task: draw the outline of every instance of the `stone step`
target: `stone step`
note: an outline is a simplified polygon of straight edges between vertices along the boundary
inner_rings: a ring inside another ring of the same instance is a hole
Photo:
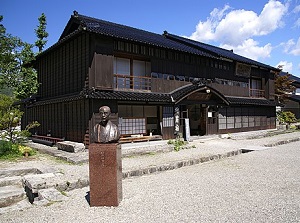
[[[23,185],[32,191],[32,193],[36,193],[41,189],[45,189],[51,187],[56,184],[56,182],[55,178],[59,177],[64,175],[60,173],[45,173],[43,174],[31,175],[27,175],[23,177]]]
[[[60,202],[66,200],[67,198],[67,196],[65,192],[63,193],[54,188],[48,188],[46,189],[42,189],[38,191],[38,195],[34,200],[34,204],[37,205],[41,205],[45,206],[56,202]]]
[[[24,199],[16,203],[9,206],[0,208],[0,215],[6,213],[17,211],[25,210],[32,207],[32,204],[27,200],[29,199]]]
[[[22,185],[22,177],[20,176],[12,176],[10,177],[6,177],[0,178],[0,187],[8,186],[13,185],[15,185],[21,187]]]
[[[23,188],[22,187],[14,186],[2,186],[4,187],[0,187],[0,208],[7,207],[12,205],[26,198],[26,194]]]
[[[0,178],[5,177],[22,176],[29,174],[39,174],[42,172],[39,169],[35,168],[5,168],[0,170]]]

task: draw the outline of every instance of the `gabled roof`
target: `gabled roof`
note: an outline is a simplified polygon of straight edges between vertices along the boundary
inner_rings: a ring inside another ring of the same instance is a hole
[[[287,98],[289,99],[296,102],[300,103],[300,95],[291,95]]]
[[[61,40],[69,35],[73,32],[79,29],[84,30],[106,36],[109,36],[114,38],[127,40],[165,48],[172,49],[180,51],[208,57],[213,57],[213,55],[209,53],[181,43],[177,41],[169,40],[163,35],[158,34],[135,28],[123,25],[102,20],[82,15],[79,14],[75,11],[65,28],[59,40]]]
[[[181,87],[172,92],[170,92],[170,95],[172,99],[172,101],[176,103],[177,104],[181,101],[188,97],[190,95],[196,92],[205,91],[207,90],[218,97],[224,104],[229,105],[229,104],[228,100],[224,97],[225,96],[213,88],[201,83],[194,82]]]
[[[277,69],[275,68],[270,66],[253,60],[239,55],[234,53],[233,51],[224,49],[222,48],[207,44],[189,39],[172,34],[169,33],[165,31],[164,34],[166,37],[172,40],[178,41],[185,44],[210,53],[219,58],[224,58],[244,63],[251,65],[253,65],[269,69]]]
[[[106,36],[109,36],[114,38],[127,40],[137,42],[169,49],[171,49],[189,53],[208,57],[221,59],[224,58],[239,62],[264,68],[272,70],[278,70],[275,68],[270,66],[250,59],[236,54],[229,50],[199,42],[182,37],[171,34],[165,31],[163,35],[158,34],[135,28],[98,19],[78,14],[78,12],[74,11],[74,15],[72,15],[61,36],[60,41],[72,34],[74,32],[78,32],[78,30],[84,30]]]
[[[288,79],[291,80],[295,81],[292,83],[296,84],[300,84],[300,78],[291,74],[290,74],[287,72],[282,72],[282,70],[279,74],[280,76],[289,75],[290,75]]]

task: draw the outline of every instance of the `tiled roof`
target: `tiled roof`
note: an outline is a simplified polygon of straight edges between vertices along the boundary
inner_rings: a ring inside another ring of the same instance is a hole
[[[300,95],[291,95],[287,98],[289,99],[296,102],[300,103]]]
[[[155,102],[162,102],[167,103],[172,102],[171,98],[169,94],[157,93],[140,92],[120,91],[108,91],[92,90],[86,93],[86,95],[90,98],[98,99],[113,100],[134,101]]]
[[[276,104],[276,102],[275,101],[271,101],[264,98],[253,98],[237,97],[225,96],[228,101],[229,101],[230,105],[253,105],[270,106],[275,106]]]
[[[80,22],[81,25],[85,30],[99,34],[127,40],[132,41],[143,43],[160,47],[182,51],[195,54],[209,57],[213,57],[211,54],[187,45],[180,43],[177,41],[169,40],[163,35],[158,34],[139,29],[127,26],[106,21],[86,16],[78,14],[76,17]]]
[[[300,78],[294,75],[290,74],[286,72],[280,72],[279,75],[282,76],[286,75],[290,75],[288,79],[291,80],[295,81],[293,82],[299,84],[300,84]]]
[[[78,25],[77,29],[87,30],[85,31],[93,32],[98,34],[131,41],[152,45],[164,48],[171,49],[198,55],[214,58],[225,58],[236,61],[265,68],[274,70],[275,68],[270,66],[233,53],[232,51],[200,42],[195,41],[182,37],[176,35],[170,34],[165,31],[163,35],[158,34],[135,28],[94,18],[78,14],[77,12],[73,12],[76,13],[73,15],[60,38],[61,40],[67,36],[71,34],[66,31],[72,21]],[[70,32],[74,32],[73,27],[70,30]]]
[[[274,69],[276,68],[270,66],[253,60],[239,55],[234,53],[233,51],[224,49],[222,48],[207,44],[189,39],[165,32],[164,35],[168,38],[172,40],[178,41],[185,44],[189,45],[203,51],[208,52],[216,56],[217,57],[221,57],[236,61],[242,62],[248,64],[266,68],[269,69]]]
[[[210,89],[212,93],[216,95],[223,100],[225,104],[229,104],[228,100],[222,94],[215,90],[205,85],[192,84],[188,84],[170,93],[164,93],[142,92],[121,91],[99,90],[95,90],[97,89],[84,91],[80,94],[84,97],[96,99],[112,100],[129,101],[135,101],[152,102],[173,103],[177,103],[188,96],[188,95],[193,93],[199,91]]]
[[[190,94],[191,94],[198,91],[204,91],[208,89],[215,95],[217,95],[225,104],[229,104],[229,103],[223,94],[222,94],[216,90],[210,87],[205,84],[198,82],[199,83],[196,82],[189,84],[177,89],[169,94],[171,95],[173,101],[177,103],[183,99]]]

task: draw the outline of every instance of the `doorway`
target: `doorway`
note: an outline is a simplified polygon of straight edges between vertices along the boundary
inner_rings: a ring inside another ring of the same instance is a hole
[[[217,134],[218,132],[218,114],[216,106],[208,106],[205,104],[195,104],[191,105],[187,106],[188,111],[188,115],[190,123],[190,131],[192,136],[199,136],[213,134]]]
[[[194,104],[192,105],[188,105],[187,107],[188,111],[188,115],[190,124],[190,131],[192,136],[198,136],[205,135],[206,133],[206,107],[202,104]]]

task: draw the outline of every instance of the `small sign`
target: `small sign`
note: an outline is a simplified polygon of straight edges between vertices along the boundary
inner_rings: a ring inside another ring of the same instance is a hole
[[[175,134],[178,134],[179,133],[180,125],[180,116],[179,107],[175,107],[175,115],[174,113],[175,121]]]
[[[189,118],[185,118],[185,139],[186,141],[190,141],[190,131]]]
[[[213,116],[212,112],[208,112],[208,116],[209,118],[213,117]]]

